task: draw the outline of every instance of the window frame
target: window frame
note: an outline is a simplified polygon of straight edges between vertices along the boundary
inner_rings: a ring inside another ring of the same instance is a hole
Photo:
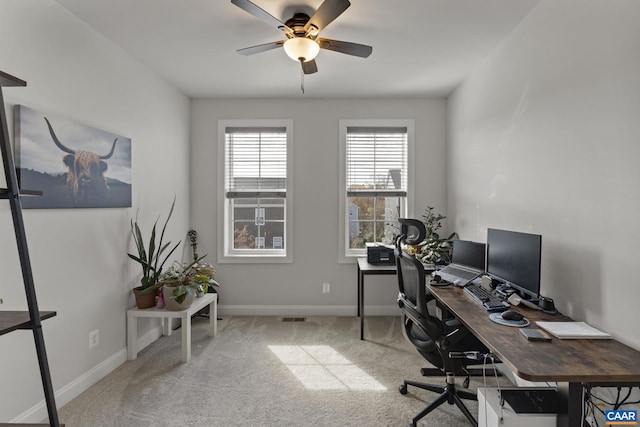
[[[218,171],[217,219],[217,263],[289,263],[293,262],[292,256],[293,252],[293,132],[293,119],[225,119],[218,121],[218,152],[217,165]],[[287,158],[286,173],[286,190],[284,216],[284,234],[283,239],[284,249],[233,249],[234,232],[231,222],[231,203],[225,192],[226,162],[225,149],[227,128],[285,128],[287,142],[286,153]]]
[[[349,216],[347,186],[347,128],[352,127],[369,127],[373,128],[406,127],[407,131],[407,191],[405,205],[405,216],[413,218],[414,206],[414,169],[415,135],[413,119],[344,119],[339,121],[339,224],[338,249],[340,263],[353,263],[357,258],[366,256],[366,248],[349,249]]]

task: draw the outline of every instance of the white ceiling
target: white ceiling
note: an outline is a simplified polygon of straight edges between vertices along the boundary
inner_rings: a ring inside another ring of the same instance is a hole
[[[265,97],[290,98],[313,97],[415,97],[448,95],[518,24],[540,0],[351,0],[352,6],[321,32],[321,37],[371,45],[374,51],[368,59],[322,50],[316,59],[319,72],[304,77],[305,95],[300,92],[300,66],[279,49],[248,56],[237,54],[237,49],[284,39],[283,34],[234,5],[228,0],[55,0],[61,5],[191,97]],[[251,0],[257,5],[284,22],[297,11],[312,13],[324,0]]]

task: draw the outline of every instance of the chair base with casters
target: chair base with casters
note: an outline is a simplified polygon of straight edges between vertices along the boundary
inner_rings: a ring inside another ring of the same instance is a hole
[[[414,417],[412,421],[408,426],[415,427],[418,421],[444,403],[455,404],[472,424],[477,427],[478,423],[461,399],[478,401],[476,394],[463,390],[457,390],[455,383],[455,374],[451,373],[447,373],[445,386],[405,380],[399,388],[401,394],[407,394],[408,390],[407,386],[410,385],[422,389],[441,394],[424,409]]]

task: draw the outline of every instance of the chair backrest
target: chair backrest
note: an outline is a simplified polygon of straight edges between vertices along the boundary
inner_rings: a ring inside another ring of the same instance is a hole
[[[403,313],[407,317],[418,327],[424,331],[434,343],[444,338],[443,326],[440,320],[430,315],[427,307],[426,276],[422,263],[413,256],[402,250],[402,244],[415,245],[421,243],[426,235],[425,225],[417,219],[400,218],[401,230],[396,242],[395,252],[399,292],[398,299],[398,304]]]

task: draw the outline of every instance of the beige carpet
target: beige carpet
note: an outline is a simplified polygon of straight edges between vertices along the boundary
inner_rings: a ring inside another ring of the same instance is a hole
[[[397,390],[403,379],[422,380],[418,370],[427,364],[401,334],[399,317],[366,317],[366,341],[359,341],[359,319],[352,317],[311,317],[302,322],[283,322],[281,318],[261,317],[226,317],[218,323],[218,336],[212,340],[206,334],[207,319],[195,318],[192,324],[192,360],[187,364],[181,363],[180,332],[161,338],[139,353],[137,360],[127,362],[59,411],[60,420],[68,427],[115,426],[226,426],[404,426],[436,395],[410,387],[410,393],[403,396]],[[421,421],[420,426],[470,426],[456,407],[445,404]],[[476,415],[478,403],[470,402],[469,409]],[[444,377],[425,379],[431,382],[444,383]],[[472,381],[472,389],[482,384],[480,378]]]

